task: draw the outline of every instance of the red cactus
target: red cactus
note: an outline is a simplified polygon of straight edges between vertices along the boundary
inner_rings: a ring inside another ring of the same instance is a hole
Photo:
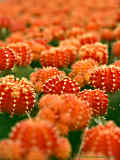
[[[23,155],[27,155],[30,152],[34,150],[35,147],[38,151],[44,152],[43,153],[47,156],[54,155],[58,156],[56,154],[59,149],[60,151],[60,146],[62,147],[60,143],[58,142],[63,139],[62,138],[58,133],[57,131],[50,122],[46,121],[40,121],[24,120],[26,121],[19,122],[13,129],[10,135],[10,138],[14,141],[19,141],[23,149]],[[66,153],[66,157],[63,158],[65,158],[69,157],[71,150],[71,149],[70,145],[66,138],[67,143],[68,142],[67,145],[66,150],[65,148],[64,153]],[[62,158],[62,155],[59,157]]]
[[[80,89],[80,88],[77,82],[76,82],[70,78],[68,77],[58,76],[56,76],[52,78],[47,80],[45,84],[44,82],[43,88],[43,92],[45,93],[58,94],[68,93],[72,93],[76,94],[79,93]]]
[[[7,77],[0,78],[0,111],[3,112],[7,112],[11,114],[11,115],[18,114],[23,114],[28,111],[31,111],[34,106],[35,96],[34,90],[32,85],[27,79],[23,78],[19,81],[19,79],[14,80],[14,76],[10,75],[11,76],[5,76]]]
[[[75,51],[69,48],[60,47],[54,48],[53,47],[47,50],[42,52],[40,57],[40,61],[42,66],[51,66],[59,68],[62,67],[66,67],[70,64],[74,62],[76,58],[76,52],[73,52]]]
[[[13,51],[9,48],[5,47],[1,47],[3,48],[0,48],[0,70],[12,69],[13,68],[16,61],[15,60],[15,55]]]
[[[91,108],[89,107],[87,102],[83,101],[75,95],[73,94],[64,94],[62,95],[46,95],[40,99],[39,103],[38,105],[41,109],[37,116],[38,119],[46,119],[50,121],[59,129],[62,134],[69,134],[67,133],[71,130],[77,130],[82,129],[86,127],[91,117]]]
[[[98,67],[92,70],[89,76],[89,84],[94,87],[97,88],[98,88],[107,92],[115,92],[119,90],[120,88],[120,68],[113,65],[108,66],[104,65],[99,67]]]
[[[32,59],[32,53],[31,49],[27,43],[21,42],[17,42],[19,43],[13,43],[8,45],[8,47],[12,49],[15,53],[16,57],[16,62],[17,60],[16,64],[19,66],[27,66],[31,63]]]
[[[47,68],[43,67],[42,69],[38,69],[37,71],[32,73],[30,77],[31,80],[35,86],[35,88],[37,92],[41,92],[43,89],[43,84],[49,79],[53,77],[58,75],[61,76],[65,76],[65,73],[64,72],[59,70],[55,67],[45,67]]]
[[[119,149],[120,147],[120,143],[119,139],[120,135],[120,128],[117,127],[114,123],[115,122],[110,121],[104,125],[99,125],[90,129],[85,132],[85,137],[83,145],[83,147],[82,151],[86,153],[87,152],[102,153],[106,156],[110,158],[117,159],[119,159],[120,155]]]
[[[80,91],[79,97],[83,100],[89,101],[88,102],[89,104],[92,109],[93,113],[93,116],[102,115],[106,114],[108,105],[108,96],[102,91],[98,89],[94,89],[96,90],[85,90],[81,92]]]
[[[79,53],[80,60],[81,59],[86,59],[91,58],[98,62],[100,64],[106,64],[108,60],[108,50],[106,45],[100,43],[96,43],[94,44],[87,44],[81,47]]]

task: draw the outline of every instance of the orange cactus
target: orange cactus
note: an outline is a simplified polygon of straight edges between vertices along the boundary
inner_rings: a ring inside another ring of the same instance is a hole
[[[10,139],[14,141],[19,141],[23,150],[23,156],[29,154],[32,150],[33,152],[35,147],[38,151],[43,152],[43,155],[48,156],[52,155],[59,156],[61,159],[63,155],[58,154],[58,153],[61,149],[62,152],[62,146],[59,142],[63,140],[63,137],[60,136],[55,128],[50,122],[46,121],[38,121],[26,120],[18,123],[13,129],[10,135]],[[70,144],[66,138],[65,137],[66,144],[66,148],[64,148],[63,154],[65,155],[64,158],[68,158],[70,156],[71,148]]]
[[[40,99],[40,100],[38,105],[41,109],[37,116],[38,119],[46,119],[50,121],[59,129],[62,134],[69,134],[67,133],[71,130],[77,130],[82,129],[86,127],[91,118],[91,109],[88,104],[87,102],[83,101],[79,98],[73,94],[64,94],[62,95],[46,95]]]
[[[114,122],[110,121],[103,125],[99,125],[88,130],[86,130],[85,135],[85,137],[83,145],[83,149],[82,150],[84,153],[89,152],[98,153],[102,153],[110,159],[110,158],[119,159],[120,155],[119,149],[120,145],[119,137],[120,135],[120,128],[115,125]]]

